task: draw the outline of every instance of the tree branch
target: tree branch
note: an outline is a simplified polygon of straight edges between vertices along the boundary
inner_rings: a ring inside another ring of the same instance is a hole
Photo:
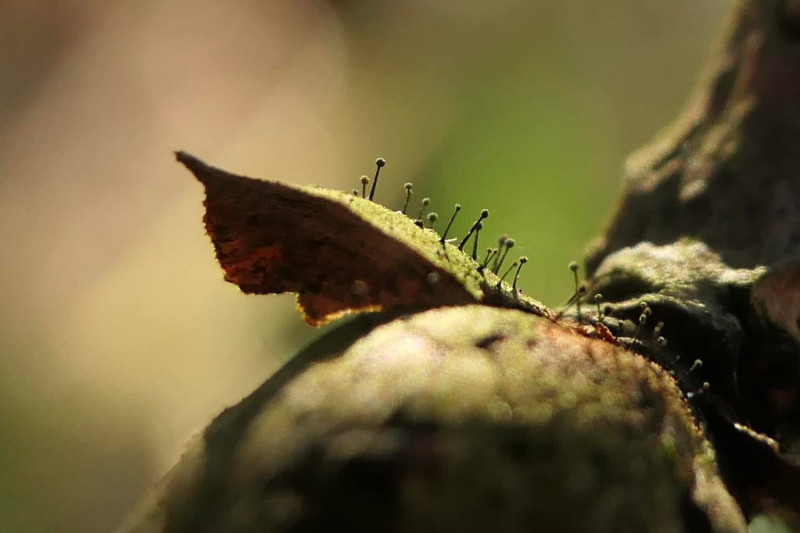
[[[617,250],[645,241],[657,244],[669,244],[682,237],[692,237],[704,242],[730,266],[751,268],[760,265],[770,265],[800,255],[800,182],[797,178],[800,167],[800,46],[797,33],[791,31],[800,16],[792,12],[793,2],[770,0],[750,0],[737,3],[702,82],[685,111],[669,131],[629,160],[624,192],[616,213],[605,233],[594,244],[586,260],[588,273],[594,272],[605,257]]]

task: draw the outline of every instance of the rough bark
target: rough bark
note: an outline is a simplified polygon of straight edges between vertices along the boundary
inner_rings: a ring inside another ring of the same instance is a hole
[[[587,300],[602,292],[603,309],[585,303],[557,320],[490,306],[448,307],[400,317],[387,314],[362,315],[316,342],[238,405],[225,411],[201,434],[124,530],[128,531],[307,531],[338,526],[357,531],[533,530],[608,531],[744,531],[746,516],[775,507],[800,512],[800,474],[794,465],[800,432],[800,329],[800,274],[794,265],[800,257],[800,10],[792,1],[754,0],[738,3],[705,80],[675,129],[630,162],[625,190],[614,219],[587,256]]]
[[[624,193],[611,224],[594,245],[587,259],[588,272],[592,273],[603,259],[615,251],[645,241],[657,244],[670,244],[683,236],[702,240],[730,266],[749,268],[761,265],[771,265],[797,257],[800,252],[800,152],[797,148],[800,137],[800,46],[796,29],[799,16],[795,1],[751,0],[737,3],[719,46],[712,56],[701,84],[684,112],[668,132],[629,160]]]

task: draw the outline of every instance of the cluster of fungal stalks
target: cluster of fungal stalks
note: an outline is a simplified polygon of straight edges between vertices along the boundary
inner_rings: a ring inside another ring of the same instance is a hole
[[[479,235],[483,227],[483,223],[489,216],[489,209],[482,209],[477,219],[472,225],[466,235],[459,241],[457,237],[447,238],[457,215],[462,209],[461,204],[455,204],[453,212],[440,238],[440,244],[450,243],[457,246],[458,250],[466,254],[465,249],[471,239],[473,241],[471,251],[468,255],[478,264],[477,270],[482,273],[488,269],[501,279],[496,283],[498,288],[511,272],[515,271],[512,282],[512,288],[515,294],[518,290],[518,283],[522,267],[529,261],[528,257],[522,256],[512,262],[510,266],[501,274],[501,270],[509,252],[517,244],[514,239],[503,233],[498,240],[498,247],[488,247],[483,260],[479,262],[478,252],[479,248]],[[435,224],[439,218],[438,212],[426,212],[431,202],[429,197],[422,198],[416,217],[412,217],[409,211],[413,190],[413,182],[404,183],[405,198],[402,209],[397,212],[410,217],[419,228],[436,231]],[[362,186],[361,191],[353,189],[353,195],[373,201],[376,188],[381,169],[387,164],[384,158],[378,158],[375,163],[376,169],[369,195],[367,189],[371,179],[365,175],[361,176],[360,181]]]
[[[689,377],[703,367],[702,359],[696,359],[683,373],[677,373],[674,369],[678,367],[680,356],[674,354],[668,362],[661,355],[669,343],[662,333],[665,325],[663,321],[656,322],[649,334],[647,334],[648,324],[652,322],[652,308],[644,301],[639,302],[638,307],[639,314],[636,321],[612,319],[613,308],[603,304],[604,299],[602,293],[595,293],[592,298],[594,309],[585,314],[581,311],[581,303],[588,291],[588,285],[580,280],[579,265],[574,261],[569,264],[569,268],[573,273],[575,287],[573,295],[568,299],[557,316],[560,319],[572,306],[576,306],[576,319],[579,326],[583,324],[584,319],[593,327],[596,334],[604,339],[621,345],[630,350],[644,355],[669,371],[677,381],[690,401],[710,389],[710,383],[704,380],[699,387],[692,390]],[[616,335],[612,332],[612,328],[617,331]]]
[[[667,345],[667,339],[661,334],[665,324],[660,321],[655,324],[649,334],[645,333],[651,320],[652,310],[645,301],[639,303],[638,321],[622,320],[612,317],[613,307],[604,304],[603,294],[597,293],[592,295],[589,311],[585,311],[582,305],[589,292],[588,284],[580,279],[580,266],[573,260],[568,266],[573,275],[574,292],[555,316],[556,321],[564,320],[571,309],[575,308],[574,318],[579,328],[590,327],[592,335],[622,346],[632,351],[647,355],[650,359],[661,363],[659,355]],[[519,292],[518,285],[521,269],[529,260],[527,256],[522,256],[512,262],[506,270],[502,269],[508,255],[517,242],[506,234],[501,235],[496,247],[488,247],[481,261],[478,256],[479,238],[484,222],[489,216],[489,210],[483,209],[462,240],[448,236],[457,216],[462,209],[461,204],[456,204],[439,239],[440,244],[452,244],[478,264],[477,270],[482,273],[489,270],[499,278],[496,284],[497,290],[513,270],[512,290],[515,295]],[[404,204],[398,212],[410,218],[419,228],[434,231],[439,215],[435,212],[426,212],[431,202],[429,197],[422,198],[417,213],[410,212],[411,201],[414,194],[413,183],[407,181],[404,185]],[[360,177],[361,191],[353,189],[353,194],[373,202],[381,169],[387,164],[384,158],[377,158],[374,179],[364,175]],[[702,367],[702,361],[697,358],[681,376],[671,371],[683,390],[689,390],[688,382],[690,375]],[[709,382],[703,382],[699,388],[686,392],[687,398],[691,400],[709,389]],[[670,364],[662,365],[668,368],[676,368],[679,358],[676,354]],[[464,251],[471,239],[472,245],[469,253]],[[371,181],[371,188],[367,191]]]

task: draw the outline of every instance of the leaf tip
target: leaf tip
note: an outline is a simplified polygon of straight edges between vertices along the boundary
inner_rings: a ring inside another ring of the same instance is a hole
[[[177,161],[183,164],[201,183],[205,183],[208,175],[211,168],[201,160],[194,156],[182,150],[179,150],[174,152]]]

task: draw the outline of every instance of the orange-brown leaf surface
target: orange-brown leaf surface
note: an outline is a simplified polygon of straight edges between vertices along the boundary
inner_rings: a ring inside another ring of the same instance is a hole
[[[418,227],[406,216],[355,195],[321,188],[295,186],[273,181],[238,176],[210,166],[184,152],[177,152],[177,159],[187,167],[205,187],[205,225],[227,280],[239,286],[244,293],[267,294],[290,292],[298,294],[298,303],[309,325],[320,325],[345,312],[398,309],[415,309],[480,302],[509,307],[519,307],[545,315],[544,306],[504,286],[491,272],[481,272],[474,261],[451,244],[442,244],[434,231]]]

